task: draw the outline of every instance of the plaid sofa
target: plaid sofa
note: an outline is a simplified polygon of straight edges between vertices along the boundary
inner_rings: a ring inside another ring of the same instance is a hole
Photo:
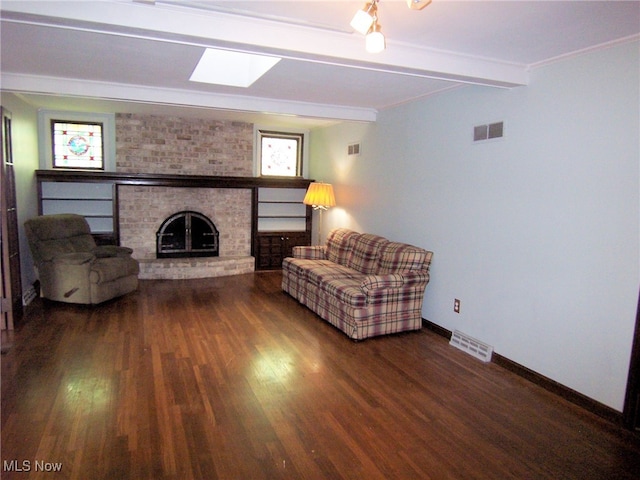
[[[380,236],[360,233],[338,227],[329,233],[326,245],[294,247],[293,256],[284,259],[282,286],[283,290],[353,339],[359,340],[374,336],[420,329],[422,325],[421,311],[426,286],[429,280],[429,268],[433,253],[404,243],[392,242]]]

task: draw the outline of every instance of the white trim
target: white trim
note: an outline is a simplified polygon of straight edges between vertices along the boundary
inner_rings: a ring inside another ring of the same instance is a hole
[[[583,49],[571,52],[551,58],[535,63],[529,65],[527,69],[533,70],[571,58],[597,51],[607,49],[615,46],[640,40],[640,34],[635,34],[630,36],[622,38],[596,45],[591,46]]]

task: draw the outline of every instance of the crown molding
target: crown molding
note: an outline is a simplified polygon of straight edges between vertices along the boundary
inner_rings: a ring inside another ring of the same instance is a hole
[[[558,56],[539,62],[529,65],[528,69],[532,70],[566,60],[566,59],[583,55],[593,52],[603,50],[627,43],[640,42],[640,34],[636,34],[600,44],[566,54]]]

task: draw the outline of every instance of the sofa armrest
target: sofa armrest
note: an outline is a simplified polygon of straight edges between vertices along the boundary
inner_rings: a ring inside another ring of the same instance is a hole
[[[93,249],[92,253],[99,258],[115,257],[122,256],[130,256],[133,252],[132,248],[113,245],[99,245]]]
[[[62,254],[58,255],[52,259],[51,264],[56,265],[80,265],[92,262],[96,257],[90,252],[76,252],[74,253],[70,253]]]
[[[309,260],[322,260],[326,259],[326,246],[295,246],[292,250],[292,254],[294,258],[304,259]]]
[[[404,272],[400,275],[403,277],[405,285],[411,285],[409,286],[418,285],[424,285],[428,284],[430,277],[428,269],[422,269],[418,270],[411,270],[407,272]]]
[[[369,275],[364,278],[361,284],[362,290],[367,294],[374,290],[394,288],[399,288],[403,286],[404,282],[401,274],[386,274],[382,275]]]
[[[368,275],[362,280],[361,287],[365,294],[369,294],[376,290],[387,289],[396,289],[404,287],[410,287],[426,285],[429,280],[429,273],[425,270],[417,270],[401,273],[378,275]]]

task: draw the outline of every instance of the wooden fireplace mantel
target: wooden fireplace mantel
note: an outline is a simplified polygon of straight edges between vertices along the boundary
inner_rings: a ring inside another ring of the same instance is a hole
[[[278,188],[307,188],[310,183],[314,181],[310,179],[281,177],[245,177],[190,175],[180,175],[145,173],[102,172],[61,170],[36,170],[36,176],[39,181],[70,182],[107,182],[119,185],[178,187],[203,188],[255,188],[259,187]]]

